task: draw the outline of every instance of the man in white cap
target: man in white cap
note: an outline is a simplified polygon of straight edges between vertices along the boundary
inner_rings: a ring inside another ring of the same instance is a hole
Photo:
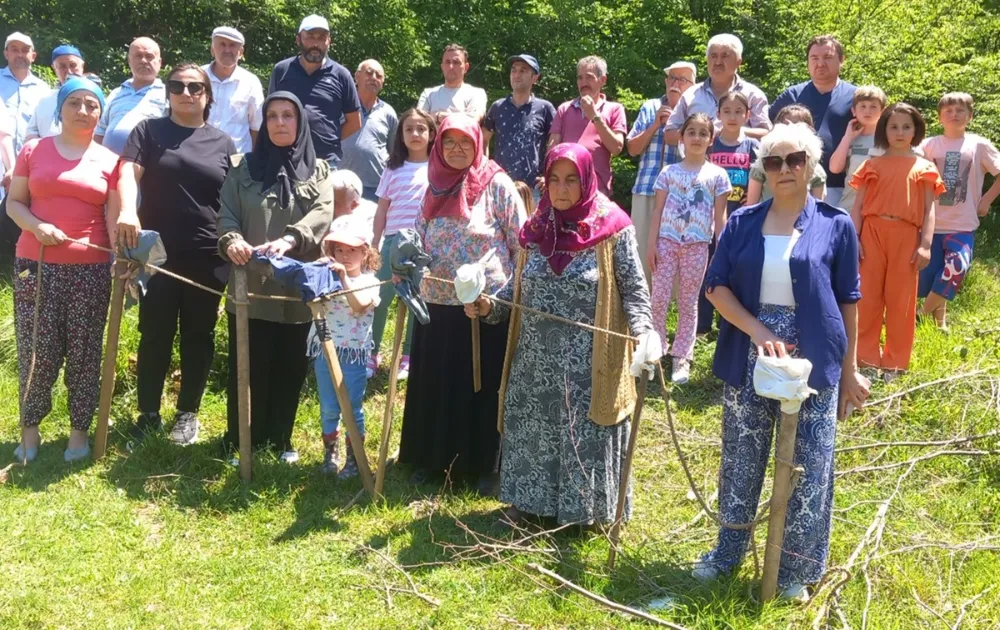
[[[343,159],[339,168],[350,170],[359,176],[363,186],[363,198],[377,204],[376,190],[388,161],[398,123],[398,116],[393,107],[378,97],[384,85],[385,75],[382,65],[375,59],[368,59],[361,62],[354,77],[361,106],[361,116],[362,126],[359,132],[352,135],[343,141]]]
[[[245,40],[241,32],[231,27],[219,26],[212,33],[211,51],[214,62],[203,66],[212,84],[214,102],[211,109],[208,123],[230,135],[239,153],[251,153],[262,123],[261,107],[264,99],[262,85],[256,76],[238,65],[244,54]]]
[[[38,104],[51,90],[47,83],[31,73],[31,64],[35,61],[36,55],[31,38],[21,32],[13,32],[6,39],[3,53],[8,65],[0,71],[0,98],[5,104],[12,124],[14,147],[15,152],[19,152],[27,134],[28,124]]]
[[[25,142],[29,141],[34,138],[43,138],[58,135],[61,130],[61,124],[57,119],[55,110],[58,102],[58,88],[53,90],[39,102],[29,122],[25,138]],[[51,57],[51,66],[57,77],[58,86],[62,85],[71,76],[84,76],[85,64],[82,52],[77,47],[67,44],[62,44],[53,49]]]
[[[167,104],[166,87],[158,77],[162,62],[159,45],[149,37],[139,37],[131,43],[128,53],[128,62],[133,76],[113,90],[107,100],[105,109],[95,130],[95,140],[120,155],[132,130],[144,119],[163,117]]]
[[[361,126],[360,103],[353,77],[347,69],[327,56],[331,42],[329,25],[326,19],[318,15],[309,15],[301,21],[296,38],[300,53],[277,63],[270,76],[268,92],[285,91],[292,93],[298,98],[307,112],[315,151],[318,156],[328,161],[332,167],[336,168],[342,157],[341,141],[359,130]]]
[[[694,64],[686,61],[677,61],[664,69],[665,92],[663,96],[647,100],[640,108],[635,122],[626,139],[628,154],[641,157],[632,193],[631,216],[636,229],[642,263],[648,282],[651,277],[645,252],[649,227],[656,210],[654,203],[655,194],[653,186],[658,175],[664,166],[678,162],[681,158],[677,144],[667,144],[664,137],[666,123],[685,90],[694,85],[696,78],[696,68]]]

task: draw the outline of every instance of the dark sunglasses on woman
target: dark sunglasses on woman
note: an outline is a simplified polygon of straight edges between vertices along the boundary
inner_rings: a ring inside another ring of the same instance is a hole
[[[798,151],[789,154],[783,157],[779,155],[762,157],[762,163],[763,169],[767,172],[771,173],[780,172],[783,164],[787,164],[790,171],[794,171],[803,168],[807,162],[807,155],[806,151]]]
[[[167,88],[170,93],[176,95],[183,94],[186,88],[190,96],[200,96],[205,90],[205,83],[196,81],[187,83],[177,80],[169,80],[167,83]]]

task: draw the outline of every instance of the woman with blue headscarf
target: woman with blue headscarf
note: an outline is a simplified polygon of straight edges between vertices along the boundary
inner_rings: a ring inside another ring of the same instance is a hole
[[[20,374],[19,391],[22,443],[15,452],[16,459],[30,461],[36,458],[40,442],[39,425],[52,408],[51,393],[62,364],[68,397],[71,431],[64,457],[67,462],[89,456],[88,430],[99,399],[102,340],[110,295],[110,255],[74,242],[79,240],[109,249],[120,206],[117,190],[118,156],[92,140],[105,103],[102,91],[88,79],[73,76],[58,91],[56,117],[63,123],[59,135],[27,142],[16,161],[6,211],[23,231],[17,243],[15,266],[15,323]]]

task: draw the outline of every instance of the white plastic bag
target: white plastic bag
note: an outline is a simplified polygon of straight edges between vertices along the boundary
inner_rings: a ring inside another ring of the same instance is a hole
[[[471,304],[477,301],[482,294],[485,287],[485,271],[481,264],[476,263],[463,265],[457,269],[455,280],[455,289],[458,299],[464,304]]]
[[[663,356],[665,352],[658,334],[654,331],[650,331],[641,335],[637,346],[633,354],[633,359],[630,368],[630,372],[632,376],[637,377],[641,375],[644,366],[649,366],[648,379],[652,381],[655,365]]]
[[[754,389],[759,396],[780,400],[782,414],[797,414],[803,402],[811,395],[818,392],[808,386],[808,379],[812,369],[812,363],[806,359],[788,357],[780,358],[763,355],[758,357],[753,376]]]

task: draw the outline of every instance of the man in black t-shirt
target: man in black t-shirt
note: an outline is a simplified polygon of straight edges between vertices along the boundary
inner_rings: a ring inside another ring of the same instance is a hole
[[[341,141],[361,129],[360,103],[352,75],[347,69],[327,56],[331,41],[328,21],[319,15],[310,15],[301,21],[296,39],[301,54],[278,62],[275,66],[269,79],[268,92],[287,91],[296,95],[305,107],[311,128],[313,143],[317,156],[324,158],[335,168],[342,156]]]

